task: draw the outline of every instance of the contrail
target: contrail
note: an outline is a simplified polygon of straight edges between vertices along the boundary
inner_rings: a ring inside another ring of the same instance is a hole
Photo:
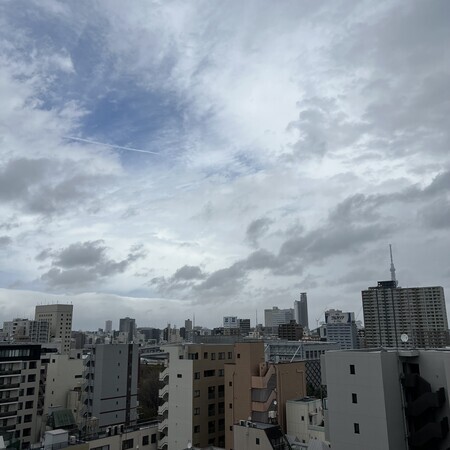
[[[158,155],[159,155],[159,153],[146,150],[139,149],[127,147],[111,144],[94,141],[86,139],[68,136],[64,136],[65,139],[78,141],[96,145],[103,146],[111,148],[122,149],[128,151]]]

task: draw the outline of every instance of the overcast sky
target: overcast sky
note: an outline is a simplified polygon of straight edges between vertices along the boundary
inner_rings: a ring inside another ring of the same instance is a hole
[[[389,243],[393,244],[398,279],[402,286],[442,285],[450,296],[450,51],[450,1],[438,1],[190,1],[104,1],[2,0],[0,12],[0,322],[17,317],[33,317],[35,303],[74,302],[74,328],[95,329],[111,318],[117,328],[118,317],[133,316],[139,326],[165,326],[168,322],[180,326],[195,313],[196,324],[219,327],[225,314],[262,321],[264,307],[292,307],[300,292],[307,291],[311,327],[332,307],[354,312],[362,320],[360,291],[389,276]]]

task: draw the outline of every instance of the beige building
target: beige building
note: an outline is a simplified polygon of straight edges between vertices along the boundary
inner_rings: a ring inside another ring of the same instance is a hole
[[[35,321],[45,321],[49,323],[50,329],[50,340],[56,342],[61,342],[61,354],[69,354],[70,350],[72,325],[73,305],[69,304],[51,304],[49,305],[39,305],[35,307]]]
[[[161,421],[159,427],[160,434],[159,449],[178,450],[185,448],[190,444],[196,447],[216,446],[225,447],[225,399],[224,370],[225,362],[234,362],[234,350],[232,344],[180,344],[166,346],[165,350],[170,354],[167,366],[160,375],[160,379],[164,384],[160,392],[161,405],[158,410]]]
[[[293,399],[306,396],[306,378],[304,362],[266,363],[264,356],[264,342],[253,342],[251,343],[236,343],[234,349],[235,357],[234,362],[225,364],[225,422],[226,438],[225,447],[229,450],[233,448],[233,426],[241,420],[249,420],[260,423],[266,423],[279,424],[284,432],[286,431],[286,401]]]
[[[47,365],[46,388],[45,393],[44,414],[48,414],[51,408],[68,408],[71,406],[69,400],[70,392],[79,387],[80,389],[83,382],[83,361],[81,357],[77,358],[71,358],[67,355],[51,354]]]
[[[323,408],[321,399],[308,397],[292,400],[288,400],[286,404],[286,431],[288,436],[301,443],[309,444],[310,441],[318,440],[325,443],[325,432]]]

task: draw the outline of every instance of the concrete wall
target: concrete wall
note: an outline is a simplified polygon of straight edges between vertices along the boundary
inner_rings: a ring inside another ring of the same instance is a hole
[[[401,393],[400,380],[396,353],[381,351],[352,351],[336,352],[332,351],[326,353],[323,359],[325,364],[328,395],[328,421],[330,441],[334,450],[383,450],[387,449],[406,450]],[[350,365],[355,366],[355,374],[350,374]],[[359,434],[355,433],[354,424],[359,424]],[[357,403],[353,403],[352,394],[357,394]]]
[[[69,391],[82,384],[83,380],[82,376],[83,372],[83,363],[82,359],[69,359],[69,355],[51,355],[50,362],[47,366],[46,389],[45,393],[44,414],[48,414],[50,407],[58,407],[66,408],[68,395]]]

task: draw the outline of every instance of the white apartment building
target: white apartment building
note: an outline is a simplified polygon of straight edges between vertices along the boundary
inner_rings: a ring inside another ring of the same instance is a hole
[[[39,305],[35,307],[35,321],[45,321],[49,323],[50,331],[50,337],[51,341],[60,342],[61,344],[61,353],[66,354],[70,353],[72,327],[73,305],[69,304],[52,304],[48,305]]]

